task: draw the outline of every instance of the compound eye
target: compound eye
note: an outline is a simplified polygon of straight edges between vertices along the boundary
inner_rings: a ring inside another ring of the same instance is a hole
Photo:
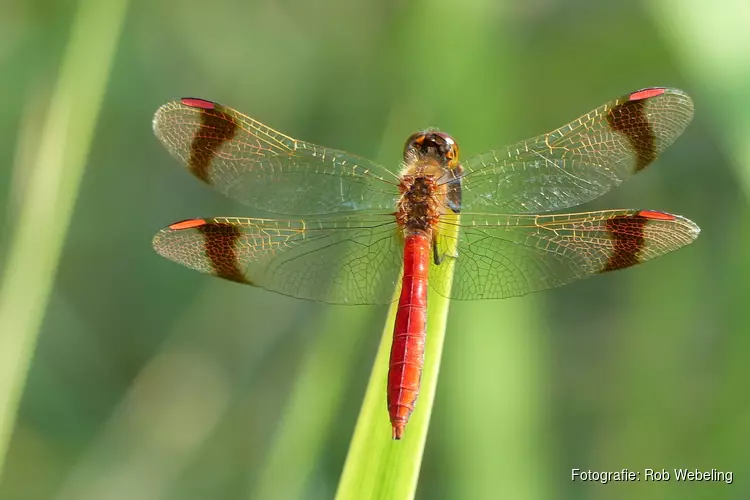
[[[425,134],[422,132],[418,132],[411,135],[407,140],[405,144],[404,151],[405,152],[411,149],[415,149],[418,150],[422,149],[425,139]]]
[[[448,143],[453,143],[455,142],[451,136],[443,132],[441,132],[435,131],[437,132],[433,132],[433,135],[438,138],[443,142]]]
[[[440,132],[436,132],[435,135],[440,138],[441,146],[441,152],[447,160],[452,161],[457,161],[459,152],[458,146],[456,142],[450,135]]]
[[[458,162],[459,154],[458,146],[454,143],[446,153],[445,157],[449,165],[453,165]]]
[[[442,153],[446,155],[450,154],[454,156],[458,151],[458,147],[455,140],[450,136],[443,132],[435,132],[435,142],[440,144],[440,148]]]

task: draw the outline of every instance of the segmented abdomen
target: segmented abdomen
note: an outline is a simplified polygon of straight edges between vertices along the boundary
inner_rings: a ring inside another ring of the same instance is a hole
[[[390,358],[387,395],[388,408],[393,430],[393,439],[401,439],[406,425],[413,410],[418,396],[424,359],[426,328],[428,273],[430,261],[430,239],[424,232],[418,231],[407,235],[404,248],[404,268],[401,291],[394,329],[394,334]]]

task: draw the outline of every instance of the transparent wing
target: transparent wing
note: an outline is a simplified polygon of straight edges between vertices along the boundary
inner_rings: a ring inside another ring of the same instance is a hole
[[[195,176],[235,200],[258,209],[286,215],[339,213],[357,210],[392,211],[398,196],[398,179],[388,170],[363,158],[290,138],[231,108],[200,99],[186,98],[164,104],[156,112],[153,121],[155,135],[174,157],[182,161]]]
[[[511,213],[545,212],[573,207],[598,197],[653,162],[684,130],[693,117],[693,102],[682,90],[667,88],[650,88],[628,94],[606,104],[551,132],[518,143],[501,150],[493,151],[474,157],[463,163],[465,171],[462,182],[463,209],[468,212]]]
[[[263,288],[289,296],[335,304],[381,304],[390,302],[400,274],[403,256],[403,243],[393,217],[338,216],[334,219],[302,220],[277,220],[242,218],[191,219],[173,224],[157,233],[152,244],[160,255],[195,270],[230,280]]]
[[[595,274],[625,268],[657,257],[690,244],[699,234],[698,226],[686,218],[661,212],[642,210],[609,210],[585,213],[542,215],[499,215],[461,214],[458,242],[449,240],[447,223],[441,221],[442,229],[438,237],[438,249],[445,249],[457,244],[457,255],[445,256],[456,259],[453,286],[450,290],[446,266],[432,264],[430,270],[430,285],[439,293],[454,299],[494,299],[518,296],[558,286]]]

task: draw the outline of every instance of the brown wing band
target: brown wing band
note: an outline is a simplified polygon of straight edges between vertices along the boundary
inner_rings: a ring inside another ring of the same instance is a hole
[[[243,274],[238,257],[237,250],[238,241],[242,234],[236,227],[230,224],[220,223],[212,223],[196,227],[196,229],[202,233],[205,241],[205,252],[211,263],[216,275],[229,280],[245,284],[252,284]]]
[[[657,158],[656,139],[651,125],[645,112],[645,104],[649,99],[638,99],[625,102],[612,108],[607,115],[607,120],[612,129],[622,132],[627,138],[636,155],[635,172],[641,171]]]
[[[222,144],[234,138],[238,128],[237,123],[234,118],[218,110],[205,107],[200,107],[201,124],[193,137],[190,154],[189,165],[194,175],[206,183],[211,185],[210,176],[211,162]]]
[[[606,228],[613,241],[612,253],[607,264],[600,272],[606,272],[624,268],[640,263],[639,255],[646,243],[644,229],[650,219],[658,219],[667,220],[667,216],[673,219],[671,215],[658,212],[643,211],[633,215],[625,215],[612,218],[606,222]]]

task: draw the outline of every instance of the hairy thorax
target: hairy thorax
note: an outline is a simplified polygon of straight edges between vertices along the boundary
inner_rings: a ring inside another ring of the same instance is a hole
[[[446,190],[445,184],[439,182],[446,171],[441,167],[430,163],[419,163],[412,165],[407,165],[401,176],[400,190],[401,196],[397,206],[396,217],[399,224],[404,230],[405,234],[410,234],[417,231],[425,232],[429,237],[438,223],[445,206]]]

